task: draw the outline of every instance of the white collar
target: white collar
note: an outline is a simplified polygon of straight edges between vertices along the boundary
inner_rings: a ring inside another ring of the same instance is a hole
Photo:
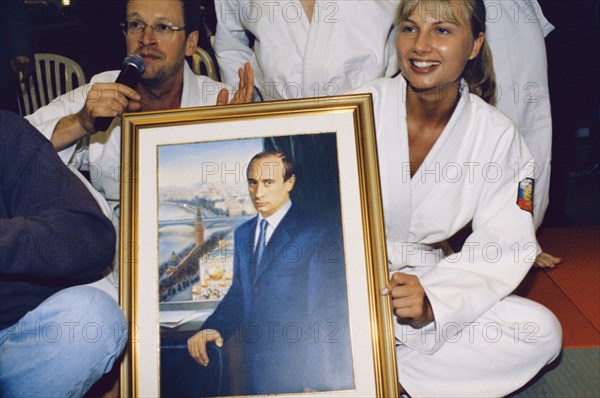
[[[257,225],[260,225],[261,219],[266,219],[273,232],[285,216],[291,207],[293,203],[289,200],[283,207],[273,214],[267,218],[263,217],[260,213],[258,214]]]
[[[197,83],[197,81],[194,77],[194,73],[187,62],[184,62],[183,79],[183,88],[181,102],[181,108],[184,108],[196,106],[199,102],[200,97],[201,93]]]
[[[196,107],[210,105],[215,105],[219,91],[223,88],[227,88],[226,84],[212,80],[210,77],[201,75],[195,75],[187,62],[184,62],[183,79],[183,89],[181,101],[181,108]],[[229,91],[231,95],[235,90],[228,88]]]

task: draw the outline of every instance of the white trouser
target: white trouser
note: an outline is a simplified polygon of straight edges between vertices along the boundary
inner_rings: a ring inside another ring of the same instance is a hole
[[[436,338],[443,339],[447,342],[432,355],[420,353],[402,344],[396,347],[399,382],[411,397],[498,397],[506,395],[521,387],[536,375],[539,370],[558,356],[561,348],[562,333],[559,321],[547,308],[533,301],[516,296],[509,296],[499,302],[474,322],[457,333],[457,325],[437,325],[436,330],[422,333],[435,333]]]

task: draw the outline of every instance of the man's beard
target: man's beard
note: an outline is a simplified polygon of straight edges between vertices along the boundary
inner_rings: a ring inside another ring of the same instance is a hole
[[[141,84],[147,88],[151,89],[161,87],[167,83],[171,82],[183,68],[184,59],[183,63],[173,65],[170,67],[164,68],[157,70],[153,77],[146,78],[142,75],[140,80]]]

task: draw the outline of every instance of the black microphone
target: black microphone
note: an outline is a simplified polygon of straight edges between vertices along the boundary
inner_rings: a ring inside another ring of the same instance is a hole
[[[131,88],[135,87],[144,71],[144,62],[140,55],[136,54],[128,56],[124,59],[122,69],[116,80],[116,82],[127,86]],[[94,122],[94,128],[98,131],[106,131],[115,117],[97,117]]]

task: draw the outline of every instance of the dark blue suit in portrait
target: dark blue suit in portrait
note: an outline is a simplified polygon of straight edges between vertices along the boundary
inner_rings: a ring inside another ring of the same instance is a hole
[[[256,217],[238,227],[234,235],[234,272],[232,286],[213,314],[207,320],[201,329],[216,329],[223,337],[226,345],[237,347],[241,350],[234,355],[240,363],[232,366],[240,371],[228,376],[238,387],[234,394],[265,394],[354,389],[354,382],[348,318],[348,306],[343,244],[339,225],[328,224],[292,206],[274,231],[263,253],[260,264],[254,264],[254,244],[257,221]]]

